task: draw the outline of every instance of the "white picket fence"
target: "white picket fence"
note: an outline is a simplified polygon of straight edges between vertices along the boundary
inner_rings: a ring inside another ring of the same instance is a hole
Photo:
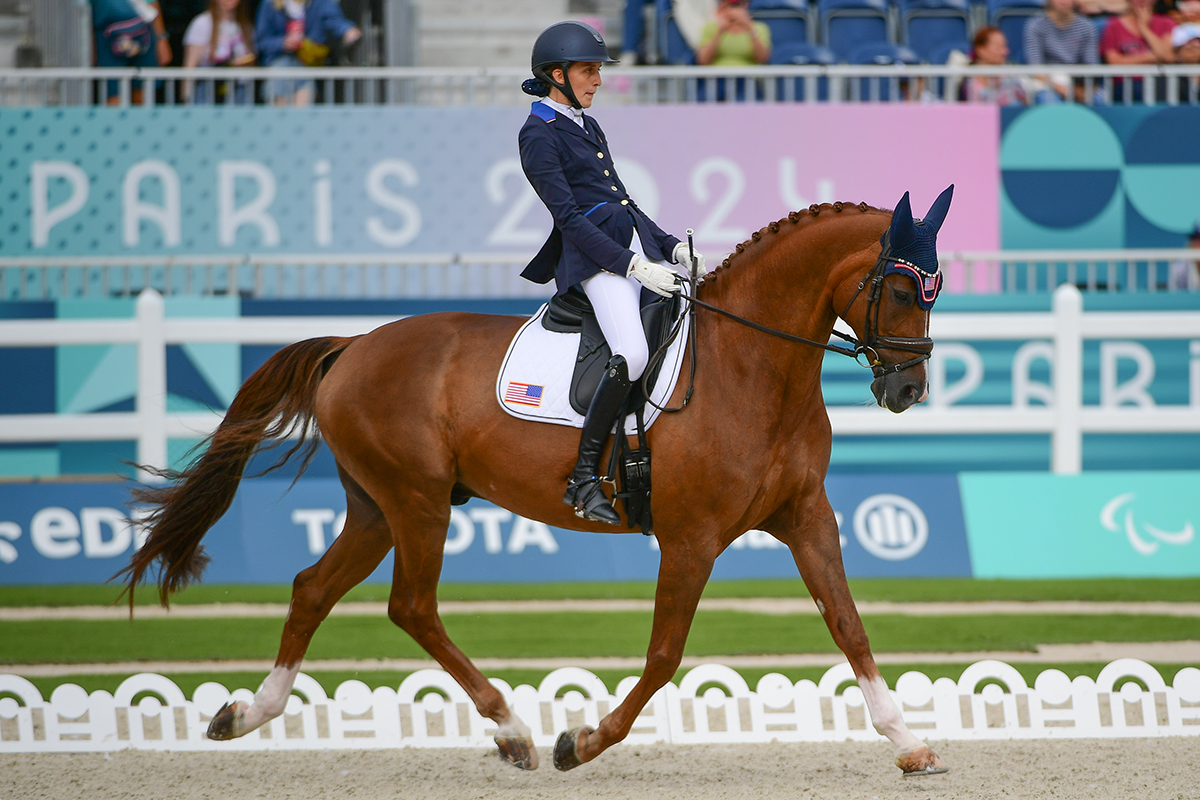
[[[190,701],[168,677],[144,672],[124,680],[114,694],[61,684],[46,701],[32,683],[16,675],[0,675],[0,752],[89,752],[122,750],[207,751],[489,747],[496,725],[480,716],[464,691],[444,671],[428,669],[412,673],[397,687],[370,688],[356,679],[342,683],[330,698],[314,678],[300,674],[283,715],[241,739],[218,743],[204,737],[211,716],[227,701],[252,700],[253,692],[210,682],[197,687]],[[1081,676],[1072,680],[1059,670],[1042,671],[1031,688],[1015,668],[1000,661],[979,661],[966,669],[958,681],[909,672],[900,677],[893,695],[911,729],[927,740],[1118,738],[1200,735],[1200,668],[1182,668],[1169,686],[1153,667],[1137,659],[1120,659],[1107,665],[1095,680]],[[667,743],[676,744],[883,740],[872,727],[850,666],[845,662],[828,670],[820,680],[793,682],[776,672],[762,677],[753,691],[736,671],[718,664],[701,665],[686,673],[678,685],[669,683],[652,698],[625,741],[629,744]],[[533,733],[535,745],[550,747],[561,730],[584,724],[594,726],[632,690],[637,677],[623,678],[613,694],[592,672],[573,667],[554,670],[536,687],[492,681]]]

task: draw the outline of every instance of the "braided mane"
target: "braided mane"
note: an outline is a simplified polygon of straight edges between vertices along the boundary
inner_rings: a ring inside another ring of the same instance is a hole
[[[723,260],[721,264],[704,278],[704,283],[710,283],[733,266],[734,261],[738,259],[750,245],[760,242],[765,236],[778,235],[785,223],[798,226],[803,222],[808,222],[816,218],[824,211],[828,210],[838,213],[849,208],[856,208],[860,213],[877,212],[891,214],[890,210],[878,208],[862,202],[855,204],[835,202],[834,203],[812,204],[808,208],[790,212],[786,217],[773,222],[753,233],[749,239],[736,245],[733,252]]]

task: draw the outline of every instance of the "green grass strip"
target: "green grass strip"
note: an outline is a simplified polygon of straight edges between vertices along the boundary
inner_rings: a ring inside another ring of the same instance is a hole
[[[322,685],[328,695],[332,697],[338,685],[349,680],[359,680],[373,689],[380,687],[396,687],[411,673],[391,670],[357,670],[353,671],[305,671]],[[229,689],[244,688],[256,690],[266,676],[266,672],[230,672],[226,673],[181,673],[167,675],[190,699],[198,685],[210,681],[220,683]],[[58,685],[75,684],[90,692],[102,690],[112,693],[129,675],[78,675],[28,678],[47,699]],[[1051,669],[1061,670],[1070,678],[1085,676],[1096,679],[1106,663],[1081,662],[1077,663],[1018,663],[1012,665],[1031,687],[1041,672]],[[894,688],[899,677],[907,671],[917,671],[934,680],[944,677],[957,681],[967,664],[908,664],[904,665],[880,665],[880,671],[889,686]],[[785,667],[781,668],[741,668],[736,670],[753,690],[761,678],[768,673],[781,673],[794,682],[804,679],[818,682],[827,669],[822,667]],[[485,672],[489,678],[500,678],[513,686],[525,684],[537,687],[550,671],[546,670],[493,670]],[[639,671],[592,670],[612,692],[621,680],[630,675],[636,675]],[[1169,686],[1179,670],[1190,665],[1153,663]],[[672,679],[677,683],[688,670],[681,668]]]
[[[0,663],[79,663],[139,660],[206,660],[275,658],[284,620],[267,618],[183,619],[134,620],[55,620],[0,622]],[[1133,642],[1200,639],[1200,618],[1122,615],[1007,615],[932,617],[877,615],[863,619],[875,652],[1033,651],[1038,643]],[[450,615],[443,620],[451,637],[470,656],[520,658],[615,656],[645,656],[653,618],[649,612],[549,613]],[[729,611],[699,611],[684,653],[697,656],[750,654],[833,653],[837,650],[822,620],[815,615],[778,616]],[[311,659],[349,658],[360,659],[418,658],[426,656],[413,640],[382,616],[331,616],[316,633],[307,656]]]
[[[1182,602],[1200,599],[1200,578],[1157,579],[1041,580],[980,580],[961,578],[850,579],[851,591],[857,601],[931,602],[940,601],[1039,601]],[[441,600],[593,599],[653,599],[655,586],[651,581],[524,584],[444,584],[438,589]],[[115,602],[121,587],[110,585],[78,586],[0,586],[0,606],[50,606],[107,605]],[[242,585],[200,584],[173,597],[174,604],[199,604],[229,602],[252,603],[288,603],[292,587],[283,585]],[[710,598],[776,597],[808,597],[808,593],[801,579],[710,581],[704,596]],[[387,584],[363,584],[350,591],[346,601],[387,601],[390,588]],[[154,587],[142,586],[135,595],[139,604],[157,604]]]

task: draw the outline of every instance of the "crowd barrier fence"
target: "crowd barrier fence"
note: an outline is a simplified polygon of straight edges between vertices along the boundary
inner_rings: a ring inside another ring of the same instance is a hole
[[[664,104],[715,101],[740,103],[813,102],[956,102],[961,81],[970,77],[1018,79],[1032,101],[1083,102],[1089,105],[1172,105],[1200,103],[1200,65],[1077,65],[1031,66],[837,65],[769,65],[746,67],[663,66],[607,69],[605,103]],[[185,85],[205,84],[232,97],[239,83],[252,89],[273,79],[302,79],[314,82],[316,103],[331,105],[521,105],[531,100],[519,87],[530,74],[523,68],[341,67],[333,68],[255,68],[189,69],[57,68],[0,70],[0,106],[149,105],[185,103]],[[150,81],[157,90],[140,91]]]

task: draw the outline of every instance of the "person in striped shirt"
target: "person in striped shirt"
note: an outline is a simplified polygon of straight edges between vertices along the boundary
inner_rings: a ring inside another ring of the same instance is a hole
[[[1047,0],[1045,13],[1029,20],[1024,28],[1024,46],[1026,63],[1033,65],[1072,64],[1099,64],[1098,36],[1095,27],[1086,19],[1076,12],[1076,0]],[[1037,94],[1037,102],[1053,102],[1065,98],[1071,83],[1063,76],[1049,76],[1043,79],[1049,88]],[[1084,81],[1076,80],[1074,88],[1076,102],[1087,102]]]

